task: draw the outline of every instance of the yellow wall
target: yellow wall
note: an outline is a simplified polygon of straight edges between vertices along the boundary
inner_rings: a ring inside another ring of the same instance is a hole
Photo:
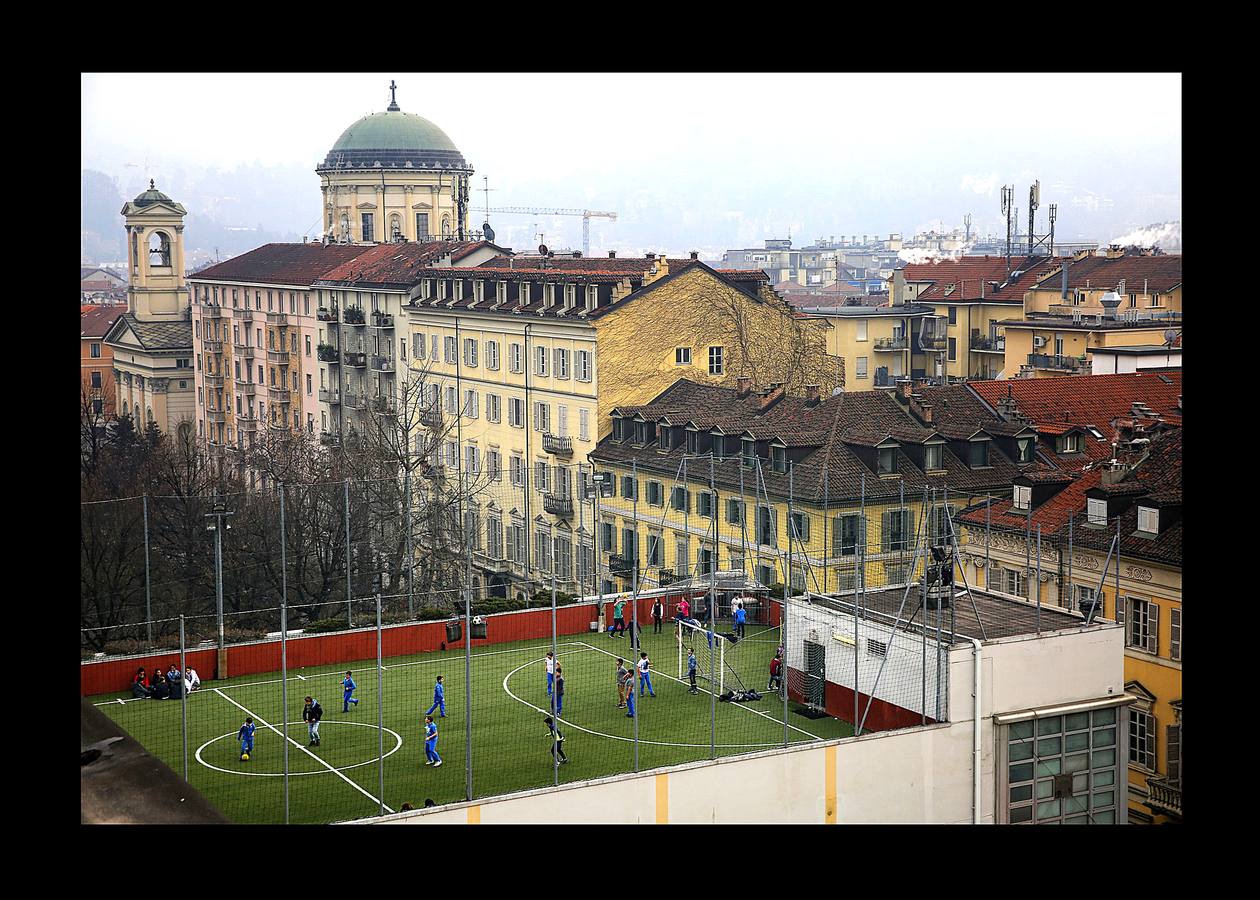
[[[619,405],[645,404],[680,377],[733,386],[740,375],[752,376],[754,387],[763,387],[772,382],[786,382],[789,393],[803,394],[805,384],[819,383],[824,396],[845,383],[843,362],[827,353],[825,330],[813,321],[796,318],[788,307],[768,290],[757,301],[695,266],[644,295],[596,319],[598,368],[600,372],[599,413],[601,436],[610,430],[609,412]],[[709,347],[723,346],[724,372],[720,375],[709,375]],[[691,348],[691,364],[676,365],[676,347]],[[801,348],[794,356],[788,349],[795,341]]]
[[[1069,288],[1069,297],[1064,299],[1057,284],[1048,283],[1045,287],[1026,292],[1024,299],[1025,312],[1050,312],[1058,314],[1069,314],[1073,310],[1078,310],[1086,315],[1097,315],[1103,312],[1101,297],[1110,290],[1106,288],[1087,289],[1080,287]],[[1182,312],[1182,289],[1180,285],[1172,290],[1158,295],[1158,306],[1152,305],[1156,295],[1153,291],[1143,293],[1141,281],[1136,284],[1126,285],[1126,292],[1118,309],[1120,314],[1129,309]],[[1083,293],[1085,297],[1081,303],[1075,303],[1076,296]],[[1136,306],[1130,305],[1130,295],[1136,295]],[[1051,281],[1058,281],[1052,277]]]
[[[845,390],[849,392],[873,389],[875,385],[875,370],[880,367],[887,367],[891,378],[910,374],[909,334],[911,327],[918,328],[917,319],[906,316],[819,316],[819,321],[824,323],[828,353],[844,360]],[[906,350],[878,349],[876,345],[882,341],[891,342],[895,325],[901,325],[902,342]],[[859,358],[865,358],[865,374],[860,374]],[[861,323],[865,323],[866,335],[864,340],[860,340]]]

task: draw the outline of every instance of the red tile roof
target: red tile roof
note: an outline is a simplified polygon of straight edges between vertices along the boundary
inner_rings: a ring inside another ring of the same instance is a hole
[[[127,304],[115,305],[81,306],[81,338],[103,338],[115,321],[127,312]]]
[[[1177,402],[1182,393],[1182,374],[1180,369],[1156,373],[1144,372],[1108,375],[1071,376],[1055,378],[968,382],[968,386],[995,409],[1008,395],[1014,399],[1020,411],[1037,427],[1051,427],[1068,423],[1092,426],[1107,434],[1113,419],[1131,416],[1134,402],[1142,402],[1169,424],[1181,424],[1182,414]]]
[[[660,259],[634,258],[578,257],[565,256],[563,257],[548,257],[545,261],[545,268],[557,271],[578,271],[605,274],[638,274],[647,273],[659,265]],[[540,256],[518,256],[516,257],[498,257],[482,263],[478,268],[541,268],[540,263],[544,261]]]
[[[1165,292],[1181,284],[1182,255],[1164,255],[1155,256],[1128,256],[1113,258],[1090,256],[1071,262],[1068,266],[1068,288],[1085,288],[1088,283],[1090,289],[1115,289],[1121,279],[1126,280],[1125,293],[1155,292]],[[1059,271],[1043,278],[1036,288],[1042,290],[1051,290],[1060,288],[1062,276]]]
[[[337,267],[325,272],[316,279],[321,282],[356,283],[371,285],[410,285],[415,283],[417,270],[427,268],[445,257],[460,258],[483,246],[493,246],[481,241],[437,241],[424,243],[413,242],[382,244],[369,247]]]
[[[931,286],[919,294],[917,299],[922,302],[977,301],[981,299],[983,286],[983,300],[1022,302],[1024,293],[1033,287],[1046,272],[1058,264],[1058,258],[1041,256],[1033,257],[1011,257],[1011,269],[1023,273],[1007,281],[1006,256],[986,256],[966,256],[929,263],[905,265],[904,272],[906,282],[932,282]]]
[[[284,243],[271,243],[260,247],[190,275],[190,281],[206,280],[267,283],[308,286],[328,271],[375,248],[359,245],[310,243],[306,244]]]

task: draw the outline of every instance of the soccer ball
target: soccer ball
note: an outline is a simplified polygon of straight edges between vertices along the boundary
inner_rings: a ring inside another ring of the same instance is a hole
[[[244,753],[240,756],[241,761],[249,761],[250,757],[248,753]]]

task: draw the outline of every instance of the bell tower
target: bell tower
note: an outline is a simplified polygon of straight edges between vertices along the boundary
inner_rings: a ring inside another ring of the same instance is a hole
[[[184,207],[156,189],[151,179],[149,189],[124,205],[121,212],[125,219],[127,234],[129,286],[128,291],[129,313],[140,321],[181,321],[191,305],[184,275],[183,220],[187,213]]]

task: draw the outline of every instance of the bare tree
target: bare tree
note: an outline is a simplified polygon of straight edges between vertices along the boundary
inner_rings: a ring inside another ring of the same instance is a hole
[[[81,383],[81,464],[83,476],[90,479],[95,475],[108,439],[108,428],[116,420],[114,398],[106,394],[102,388],[92,387],[89,377],[85,376]]]

